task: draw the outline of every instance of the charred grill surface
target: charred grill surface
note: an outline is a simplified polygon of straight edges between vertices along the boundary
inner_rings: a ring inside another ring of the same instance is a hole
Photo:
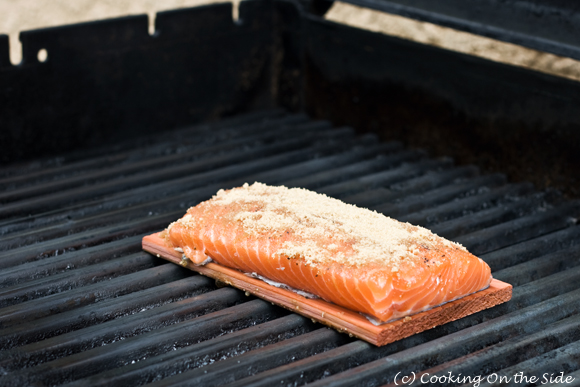
[[[536,192],[529,183],[510,184],[502,174],[481,175],[475,166],[455,166],[451,158],[431,159],[422,151],[404,149],[400,142],[382,143],[371,135],[358,136],[349,128],[333,128],[329,123],[274,110],[240,116],[214,124],[167,132],[137,144],[125,143],[97,149],[86,155],[73,154],[0,169],[0,348],[0,385],[131,386],[135,385],[256,386],[289,385],[376,386],[392,383],[397,373],[485,375],[493,373],[509,376],[521,371],[530,376],[563,372],[578,377],[580,345],[579,323],[580,309],[580,203],[562,199],[556,192]],[[161,229],[219,189],[257,181],[312,189],[411,223],[425,226],[442,236],[460,242],[489,263],[496,278],[516,285],[510,302],[380,348],[341,334],[232,288],[217,287],[213,281],[140,251],[141,237]]]

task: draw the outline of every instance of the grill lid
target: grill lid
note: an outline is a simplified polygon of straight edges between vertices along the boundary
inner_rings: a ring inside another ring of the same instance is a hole
[[[562,200],[556,193],[534,191],[530,184],[509,184],[503,175],[482,175],[472,166],[456,167],[450,159],[430,159],[421,151],[404,149],[400,143],[380,143],[373,135],[356,136],[350,128],[332,129],[329,124],[275,110],[241,116],[214,125],[193,127],[153,137],[138,145],[128,143],[93,150],[89,155],[70,154],[0,169],[2,192],[0,303],[0,385],[132,386],[137,385],[238,385],[248,386],[303,385],[377,386],[394,381],[395,376],[420,371],[433,375],[460,374],[467,375],[560,373],[578,377],[580,342],[578,327],[580,312],[580,229],[575,220],[580,214],[580,203]],[[494,277],[515,285],[513,301],[379,348],[324,327],[278,307],[151,256],[139,249],[142,236],[161,229],[216,190],[255,181],[306,187],[433,229],[438,234],[460,242],[491,265]]]
[[[506,1],[488,0],[472,0],[468,1],[446,0],[435,1],[415,0],[343,0],[349,3],[440,25],[547,52],[580,60],[580,9],[577,2],[568,0],[551,1],[541,0],[510,0]]]

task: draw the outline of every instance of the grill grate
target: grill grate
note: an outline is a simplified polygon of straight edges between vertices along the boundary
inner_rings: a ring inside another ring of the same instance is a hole
[[[372,135],[357,136],[350,128],[332,128],[328,122],[313,122],[306,117],[275,110],[244,115],[215,124],[198,126],[140,140],[0,169],[0,218],[0,269],[0,368],[2,385],[196,385],[268,386],[275,385],[381,385],[392,382],[396,374],[422,371],[434,375],[484,375],[496,372],[507,376],[520,372],[530,375],[565,372],[579,381],[580,321],[580,227],[576,225],[580,203],[563,200],[556,192],[536,192],[529,183],[509,184],[503,175],[481,175],[474,166],[455,166],[451,159],[430,159],[422,151],[404,149],[400,142],[381,143]],[[515,284],[513,301],[379,348],[323,327],[235,289],[217,287],[213,281],[139,251],[141,238],[181,216],[188,207],[210,197],[216,190],[255,181],[308,188],[429,228],[443,236],[458,241],[490,264],[496,278]]]

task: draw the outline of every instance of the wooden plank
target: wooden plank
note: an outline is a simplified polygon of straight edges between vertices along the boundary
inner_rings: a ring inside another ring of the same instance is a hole
[[[182,260],[182,254],[167,246],[162,238],[156,233],[143,238],[143,249],[157,256],[195,271],[258,297],[276,304],[338,330],[376,345],[381,346],[494,306],[509,300],[512,295],[512,285],[493,279],[489,287],[484,290],[426,311],[391,322],[379,325],[375,325],[359,313],[320,299],[308,299],[291,291],[275,287],[259,279],[250,277],[237,270],[231,269],[212,262],[202,266],[195,265],[189,260]]]

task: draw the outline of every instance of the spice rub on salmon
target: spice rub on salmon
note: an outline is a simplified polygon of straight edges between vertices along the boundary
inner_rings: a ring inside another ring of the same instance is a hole
[[[423,228],[400,222],[373,211],[357,207],[309,190],[255,183],[228,190],[221,190],[209,200],[189,209],[184,217],[169,225],[162,235],[168,243],[196,264],[202,264],[210,259],[222,265],[248,273],[255,273],[266,278],[316,295],[326,300],[353,310],[364,313],[384,322],[414,314],[487,288],[491,280],[490,268],[485,262],[470,253],[462,246],[440,237]]]

